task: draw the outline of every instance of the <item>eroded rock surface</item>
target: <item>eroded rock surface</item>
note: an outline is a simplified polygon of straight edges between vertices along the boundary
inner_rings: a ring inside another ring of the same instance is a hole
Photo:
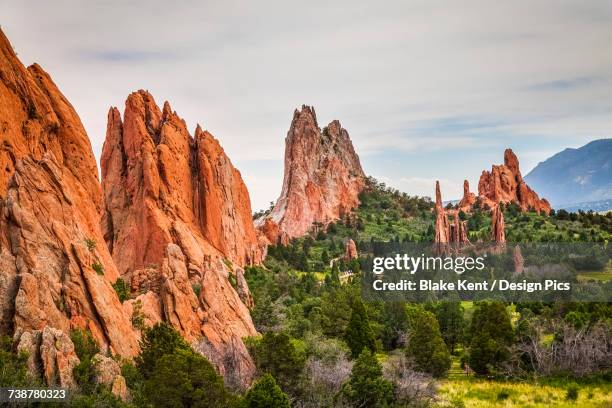
[[[212,360],[226,377],[238,366],[236,385],[243,388],[250,383],[255,367],[241,338],[257,334],[247,308],[253,304],[241,267],[261,262],[263,253],[253,223],[248,192],[239,172],[234,168],[216,139],[198,126],[193,137],[189,133],[184,122],[166,103],[161,111],[147,91],[137,91],[127,98],[123,121],[116,107],[109,110],[107,134],[102,156],[102,182],[105,198],[106,211],[102,225],[107,242],[120,273],[128,281],[133,292],[141,293],[137,299],[125,306],[126,311],[134,313],[134,308],[139,307],[146,325],[161,319],[171,324],[190,342],[196,346],[205,340]]]
[[[46,73],[37,65],[25,68],[17,58],[4,34],[0,32],[0,306],[0,333],[45,331],[48,326],[67,334],[74,328],[89,329],[101,348],[128,357],[138,352],[137,336],[124,312],[111,284],[117,279],[118,273],[104,242],[99,224],[103,203],[96,165],[89,140],[77,114]]]
[[[257,225],[272,244],[285,243],[292,238],[301,236],[307,233],[315,223],[326,224],[341,217],[359,205],[358,196],[365,186],[365,177],[358,157],[354,149],[348,133],[336,119],[321,131],[319,127],[314,108],[304,105],[301,110],[296,110],[285,141],[285,167],[283,184],[281,194],[270,214],[258,220]]]
[[[479,195],[483,202],[492,208],[500,203],[508,203],[513,202],[519,205],[523,211],[533,209],[538,212],[549,214],[551,210],[549,202],[545,199],[541,199],[524,181],[520,171],[518,159],[511,149],[506,149],[504,153],[504,165],[493,165],[491,171],[483,171],[480,178],[478,187]]]

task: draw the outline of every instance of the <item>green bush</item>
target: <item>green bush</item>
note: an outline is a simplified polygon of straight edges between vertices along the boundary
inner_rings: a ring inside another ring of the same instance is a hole
[[[283,332],[278,334],[271,332],[266,332],[260,340],[251,345],[251,351],[258,370],[262,374],[269,373],[275,378],[283,391],[291,395],[295,395],[299,393],[299,386],[305,362],[303,355],[297,351],[289,336]]]
[[[71,339],[75,347],[75,351],[80,360],[79,364],[74,367],[73,371],[73,375],[80,389],[81,393],[88,395],[96,394],[98,390],[98,385],[96,381],[96,371],[92,359],[100,350],[96,342],[93,338],[90,332],[80,329],[78,329],[71,332]]]
[[[91,266],[94,271],[99,275],[104,275],[104,267],[99,261],[95,261]]]
[[[341,397],[351,404],[351,406],[362,407],[387,407],[391,405],[393,401],[393,385],[382,377],[382,368],[375,355],[372,354],[369,349],[364,348],[362,352],[357,359],[352,369],[350,378],[341,391]]]
[[[566,400],[571,401],[575,401],[578,399],[579,393],[579,387],[575,384],[570,384],[567,389],[566,396]]]
[[[272,375],[268,374],[264,374],[248,391],[244,399],[243,408],[289,408],[291,405],[288,397],[277,384]]]
[[[122,278],[118,278],[112,285],[121,303],[129,299],[130,295],[130,290],[127,284],[126,283]]]

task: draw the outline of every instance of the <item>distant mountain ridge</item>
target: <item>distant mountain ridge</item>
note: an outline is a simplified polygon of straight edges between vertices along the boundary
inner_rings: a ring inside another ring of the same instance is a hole
[[[568,148],[539,163],[525,178],[530,185],[541,195],[549,200],[554,208],[589,209],[591,202],[598,202],[598,208],[601,203],[612,200],[612,139],[599,139],[591,142],[577,149]]]

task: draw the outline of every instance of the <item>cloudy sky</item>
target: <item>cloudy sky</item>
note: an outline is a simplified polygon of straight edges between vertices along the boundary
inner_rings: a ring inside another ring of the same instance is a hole
[[[525,174],[539,162],[565,147],[578,147],[591,140],[612,136],[612,1],[592,1],[366,1],[157,1],[53,1],[1,0],[0,23],[25,65],[38,62],[47,70],[78,111],[99,157],[106,127],[106,114],[110,105],[123,107],[126,96],[135,89],[148,89],[160,104],[167,99],[193,130],[197,122],[217,136],[249,186],[254,209],[264,208],[279,195],[282,181],[284,140],[294,109],[304,104],[314,105],[321,126],[337,118],[349,132],[366,172],[410,194],[432,195],[434,179],[441,179],[444,199],[458,198],[466,176],[475,188],[480,171],[503,160],[503,148],[512,147],[518,156]]]

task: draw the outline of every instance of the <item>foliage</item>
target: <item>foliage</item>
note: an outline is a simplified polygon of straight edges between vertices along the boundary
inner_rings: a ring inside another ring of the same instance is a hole
[[[154,373],[157,362],[165,355],[169,355],[181,350],[190,350],[189,346],[176,330],[166,323],[159,323],[148,329],[144,330],[141,342],[141,352],[135,359],[136,366],[143,377],[146,379],[150,378]]]
[[[391,383],[383,378],[381,365],[373,354],[365,347],[353,366],[349,380],[345,385],[341,393],[341,398],[349,402],[352,406],[363,407],[387,407],[391,405],[393,401],[393,387]]]
[[[469,356],[469,365],[477,374],[488,374],[492,372],[510,357],[508,348],[511,344],[513,340],[513,331],[510,320],[510,317],[503,303],[486,301],[478,303],[474,312],[470,328],[471,338]]]
[[[12,343],[12,339],[8,336],[2,336],[0,339],[0,387],[30,387],[38,385],[36,379],[30,378],[27,369],[27,363],[28,355],[25,353],[13,353],[11,349]]]
[[[437,320],[433,314],[415,306],[410,317],[409,330],[410,330],[408,343],[406,349],[406,354],[415,361],[416,366],[419,370],[430,374],[436,377],[441,377],[445,376],[449,369],[451,364],[450,354],[442,338]]]
[[[351,316],[345,333],[344,338],[351,351],[351,355],[356,358],[360,355],[364,348],[369,349],[372,353],[376,352],[376,345],[375,340],[366,310],[361,299],[355,299],[353,302]]]
[[[243,406],[245,408],[288,408],[291,406],[288,397],[277,384],[273,376],[269,374],[264,374],[248,391],[244,399]]]
[[[119,299],[122,303],[130,298],[130,290],[128,286],[125,281],[121,278],[118,278],[112,285]]]
[[[73,373],[75,380],[79,386],[80,390],[83,394],[90,395],[96,394],[98,390],[98,385],[96,381],[96,371],[92,359],[100,351],[99,347],[93,338],[90,332],[78,329],[71,332],[71,339],[75,347],[75,351],[80,360],[79,364],[74,367]]]
[[[299,385],[304,366],[304,356],[297,351],[289,336],[284,333],[280,333],[266,332],[260,340],[251,346],[251,351],[258,370],[262,374],[270,373],[277,380],[282,390],[291,395],[296,395],[299,391]]]
[[[173,352],[161,355],[155,363],[155,367],[143,384],[143,390],[149,402],[154,406],[179,407],[218,407],[227,406],[230,397],[224,387],[223,380],[209,361],[201,355],[188,348],[177,347]]]

